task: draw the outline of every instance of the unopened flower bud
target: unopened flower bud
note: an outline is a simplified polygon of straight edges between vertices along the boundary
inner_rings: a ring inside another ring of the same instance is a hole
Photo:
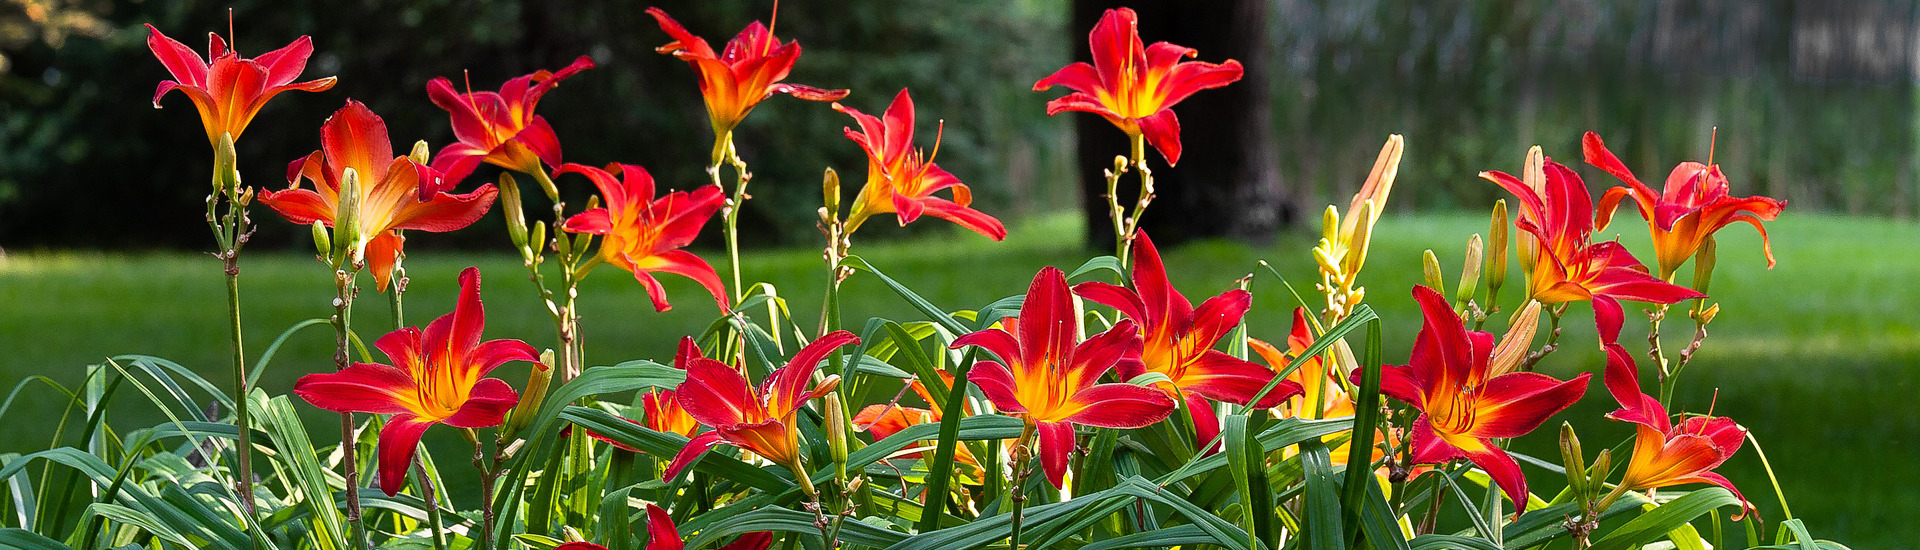
[[[538,413],[548,389],[553,372],[549,365],[553,365],[555,359],[553,349],[543,350],[540,356],[540,361],[531,371],[520,401],[510,412],[507,420],[501,429],[500,434],[502,440],[511,439],[531,421],[532,417]]]
[[[840,182],[836,171],[831,168],[826,168],[823,174],[822,188],[824,208],[830,219],[837,219],[840,208]]]
[[[1350,277],[1356,276],[1363,266],[1368,254],[1372,224],[1366,223],[1356,223],[1353,228],[1351,234],[1345,236],[1348,242],[1344,254],[1342,266],[1345,273]],[[1375,215],[1375,208],[1371,202],[1363,202],[1358,210],[1348,214],[1360,220],[1367,220]]]
[[[848,456],[848,435],[846,431],[847,419],[838,395],[832,394],[825,397],[825,409],[827,436],[833,461],[837,464],[845,464]]]
[[[1489,293],[1489,303],[1494,303],[1507,275],[1508,237],[1509,220],[1506,200],[1496,200],[1491,217],[1489,250],[1486,256],[1487,260],[1486,274],[1488,279]]]
[[[1455,299],[1462,304],[1472,300],[1477,293],[1480,276],[1480,272],[1483,262],[1484,245],[1479,234],[1473,234],[1468,240],[1466,248],[1466,255]]]
[[[1720,304],[1716,303],[1701,311],[1698,315],[1699,323],[1703,325],[1709,324],[1717,315],[1720,309]]]
[[[1339,237],[1340,217],[1337,207],[1329,204],[1323,212],[1323,242],[1337,242]]]
[[[334,235],[332,241],[332,252],[333,264],[337,267],[344,266],[349,258],[357,260],[360,253],[360,235],[358,235],[358,212],[361,193],[358,172],[352,168],[345,168],[343,173],[334,220]]]
[[[1717,261],[1717,240],[1709,235],[1702,243],[1695,255],[1694,289],[1702,293],[1706,293],[1710,284],[1713,270]]]
[[[1584,495],[1588,482],[1581,445],[1571,424],[1564,421],[1559,433],[1559,442],[1570,490],[1576,495]]]
[[[228,133],[223,133],[219,142],[215,147],[215,163],[214,174],[212,179],[216,194],[227,192],[239,185],[238,181],[237,164],[233,136]]]
[[[310,224],[314,246],[315,245],[317,254],[321,257],[329,257],[332,250],[331,238],[328,230],[322,221],[316,220]]]
[[[513,174],[502,172],[500,176],[500,200],[501,214],[507,218],[507,238],[512,240],[515,247],[527,248],[527,213],[521,209],[520,198],[520,183],[513,180]]]
[[[1422,263],[1424,282],[1428,287],[1438,292],[1444,287],[1444,281],[1436,255],[1431,249],[1426,249],[1422,255]]]

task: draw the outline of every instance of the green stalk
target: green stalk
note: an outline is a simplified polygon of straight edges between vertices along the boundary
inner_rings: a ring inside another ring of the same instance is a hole
[[[1030,420],[1024,424],[1021,436],[1017,440],[1014,451],[1014,478],[1009,497],[1011,502],[1011,528],[1009,543],[1009,550],[1020,550],[1020,541],[1023,529],[1022,515],[1026,497],[1024,486],[1029,473],[1028,468],[1032,453],[1031,442],[1036,429],[1036,424]]]
[[[351,527],[352,547],[364,549],[369,547],[360,501],[357,456],[357,437],[352,413],[344,411],[341,415],[341,450],[343,454],[343,476],[345,480],[345,495],[348,522]],[[349,341],[352,303],[357,293],[355,282],[358,270],[335,269],[337,293],[334,303],[336,312],[334,318],[336,342],[335,357],[336,371],[343,370],[350,366]]]
[[[422,448],[417,451],[414,465],[417,486],[427,507],[428,520],[431,527],[431,536],[435,550],[448,550],[439,501],[435,487],[428,475],[423,462],[418,453],[424,453],[426,449]]]
[[[1118,257],[1122,266],[1130,268],[1128,252],[1139,231],[1139,224],[1145,210],[1154,197],[1152,172],[1145,162],[1145,143],[1143,135],[1137,134],[1132,137],[1130,163],[1139,176],[1140,187],[1137,202],[1125,225],[1124,238],[1117,245],[1119,252]]]
[[[222,262],[226,280],[227,308],[234,371],[237,472],[236,479],[238,498],[244,511],[250,515],[255,513],[252,483],[249,393],[240,314],[237,254],[248,238],[246,207],[252,195],[241,191],[232,136],[224,134],[215,147],[214,171],[211,178],[214,191],[207,198],[206,220],[219,248],[217,256]],[[223,197],[229,207],[223,215],[215,215]]]

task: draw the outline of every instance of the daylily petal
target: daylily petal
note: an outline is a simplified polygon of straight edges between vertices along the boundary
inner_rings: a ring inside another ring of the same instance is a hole
[[[743,377],[729,366],[711,359],[699,358],[687,365],[687,379],[675,389],[676,399],[686,412],[704,425],[717,426],[737,424],[755,417],[760,410],[759,402]]]
[[[1059,420],[1072,423],[1099,427],[1128,429],[1145,427],[1165,419],[1173,411],[1175,404],[1164,392],[1143,386],[1118,383],[1094,384],[1070,396],[1071,414]]]
[[[1064,479],[1070,456],[1076,445],[1075,436],[1071,424],[1064,422],[1039,422],[1036,429],[1039,438],[1039,456],[1043,470],[1049,482],[1058,489],[1064,487]]]
[[[1162,154],[1170,166],[1176,165],[1182,153],[1180,138],[1180,124],[1172,110],[1163,110],[1155,114],[1139,119],[1139,126],[1146,141]]]
[[[484,378],[475,384],[467,400],[456,413],[439,421],[450,426],[475,429],[499,426],[504,422],[505,416],[519,401],[519,396],[507,383],[496,378]]]
[[[1591,373],[1583,373],[1564,382],[1543,374],[1530,372],[1515,372],[1488,380],[1478,395],[1477,418],[1468,434],[1482,438],[1512,438],[1531,432],[1548,418],[1569,407],[1585,393]]]
[[[359,412],[379,414],[405,413],[410,409],[405,405],[417,391],[414,382],[407,372],[388,365],[373,363],[356,363],[341,371],[307,374],[298,379],[294,385],[294,393],[315,407],[336,412]]]
[[[1274,378],[1276,372],[1217,350],[1209,350],[1189,366],[1178,382],[1182,390],[1199,394],[1211,399],[1245,405]],[[1254,408],[1270,408],[1291,397],[1299,395],[1303,392],[1302,384],[1289,380],[1283,380],[1264,396]]]
[[[1021,413],[1027,410],[1020,400],[1014,376],[1001,363],[989,361],[979,361],[968,373],[968,378],[993,404],[995,408],[1004,413]]]
[[[663,471],[662,480],[670,482],[677,477],[679,473],[712,447],[726,442],[718,431],[710,431],[693,437],[675,456]]]
[[[405,413],[392,416],[381,431],[377,448],[380,489],[389,496],[395,495],[403,486],[421,437],[425,430],[435,423],[431,421],[425,421]]]
[[[1211,403],[1204,397],[1197,393],[1190,392],[1185,395],[1184,401],[1192,421],[1196,443],[1195,448],[1204,454],[1210,454],[1219,451],[1222,442],[1217,442],[1216,439],[1220,432],[1219,422]]]
[[[849,345],[857,345],[861,340],[850,331],[840,330],[825,335],[807,344],[784,366],[772,372],[764,382],[760,392],[766,397],[768,413],[779,417],[798,407],[806,394],[806,385],[813,383],[812,376],[818,365],[837,349]]]
[[[668,513],[657,505],[649,504],[647,508],[648,541],[645,550],[683,550],[684,546],[676,527]]]

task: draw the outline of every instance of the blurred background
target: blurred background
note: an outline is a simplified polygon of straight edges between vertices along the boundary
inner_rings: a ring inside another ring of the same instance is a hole
[[[1681,394],[1696,412],[1714,401],[1761,435],[1798,513],[1817,534],[1868,549],[1920,538],[1901,518],[1920,514],[1920,496],[1900,487],[1920,475],[1920,411],[1910,405],[1920,348],[1920,141],[1920,3],[1912,0],[1510,0],[1422,2],[1375,0],[1137,0],[1143,36],[1198,48],[1203,61],[1242,60],[1249,77],[1231,87],[1199,93],[1179,107],[1187,153],[1176,168],[1149,154],[1161,188],[1146,225],[1161,245],[1195,240],[1168,257],[1188,294],[1220,288],[1265,257],[1307,292],[1320,209],[1352,196],[1388,133],[1405,134],[1408,149],[1369,270],[1370,300],[1390,319],[1388,357],[1405,357],[1416,318],[1404,289],[1417,281],[1420,250],[1433,247],[1451,271],[1467,233],[1486,231],[1484,210],[1502,193],[1475,175],[1489,168],[1515,172],[1531,144],[1582,172],[1595,192],[1616,182],[1579,164],[1579,134],[1596,130],[1642,179],[1657,184],[1677,161],[1713,158],[1731,178],[1735,195],[1765,194],[1791,203],[1772,231],[1782,268],[1764,272],[1752,230],[1735,226],[1723,240],[1715,296],[1729,306],[1696,363],[1702,381]],[[209,155],[192,103],[175,93],[150,106],[154,84],[170,77],[146,48],[144,22],[201,51],[206,31],[225,33],[249,57],[311,34],[317,50],[303,78],[338,75],[333,91],[280,95],[254,121],[237,151],[247,184],[282,187],[285,163],[317,149],[319,123],[351,97],[384,116],[400,151],[417,138],[439,148],[452,140],[446,117],[423,92],[431,77],[470,78],[475,91],[588,54],[599,64],[550,92],[538,110],[558,129],[568,162],[643,164],[668,188],[700,186],[711,137],[690,67],[653,49],[669,39],[633,2],[237,0],[229,3],[107,0],[0,0],[0,384],[44,373],[69,382],[78,368],[119,352],[152,353],[217,372],[226,351],[219,284],[202,219]],[[911,239],[866,249],[875,262],[953,310],[1016,293],[1039,265],[1077,265],[1104,237],[1104,200],[1086,193],[1125,146],[1108,123],[1085,114],[1047,118],[1043,104],[1066,91],[1031,92],[1032,83],[1071,60],[1087,60],[1086,30],[1112,2],[899,0],[850,2],[786,1],[774,31],[805,46],[790,81],[853,91],[844,104],[874,114],[902,87],[914,90],[922,147],[930,147],[936,120],[945,120],[939,163],[973,187],[979,208],[1009,221],[1015,236],[997,248],[938,223],[862,231],[861,240]],[[751,280],[774,280],[800,304],[819,295],[816,209],[820,170],[831,166],[857,184],[864,156],[840,131],[851,119],[823,105],[780,96],[764,101],[735,136],[757,182],[743,220],[746,244],[770,249],[747,267]],[[416,323],[450,303],[457,266],[480,262],[493,284],[491,335],[551,336],[493,214],[468,231],[408,236]],[[312,261],[306,232],[255,208],[258,231],[246,257],[250,350],[261,350],[282,327],[324,313],[332,286]],[[600,269],[587,286],[590,363],[668,355],[673,338],[706,323],[710,310],[650,314],[627,275]],[[657,4],[717,47],[750,20],[767,20],[771,2],[664,0]],[[1758,457],[1746,450],[1725,469],[1771,521],[1783,518]],[[324,363],[331,341],[318,330],[289,340],[280,363]],[[883,288],[855,278],[861,296],[848,315],[905,315]],[[51,431],[30,427],[0,441],[2,450],[42,449]],[[1612,233],[1649,258],[1637,219],[1624,213]],[[1269,304],[1249,319],[1277,339],[1288,308]],[[1597,365],[1597,352],[1569,350],[1553,358],[1563,373]],[[31,419],[60,415],[59,400],[20,403]],[[284,394],[298,368],[269,370],[267,389]],[[1567,415],[1606,412],[1598,392]],[[570,198],[585,198],[587,185],[561,180]],[[499,174],[485,165],[461,189]]]

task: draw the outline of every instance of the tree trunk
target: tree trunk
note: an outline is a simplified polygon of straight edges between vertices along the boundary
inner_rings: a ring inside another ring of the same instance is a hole
[[[1124,3],[1137,11],[1144,43],[1164,41],[1199,50],[1199,60],[1215,63],[1237,58],[1246,70],[1242,80],[1222,88],[1201,91],[1177,105],[1184,152],[1177,166],[1168,167],[1164,158],[1150,148],[1146,159],[1154,174],[1156,198],[1142,220],[1142,228],[1161,246],[1196,238],[1223,236],[1254,242],[1270,241],[1295,216],[1279,172],[1271,102],[1271,63],[1268,2],[1261,0],[1227,0],[1200,3],[1175,0],[1137,0]],[[1112,169],[1114,157],[1128,152],[1125,135],[1101,117],[1075,112],[1083,202],[1090,246],[1095,250],[1112,250],[1113,239],[1102,171]],[[1111,0],[1074,0],[1072,18],[1076,60],[1091,60],[1087,34],[1106,10],[1122,4]],[[1138,192],[1138,180],[1130,173],[1119,182],[1121,204],[1131,206]]]

